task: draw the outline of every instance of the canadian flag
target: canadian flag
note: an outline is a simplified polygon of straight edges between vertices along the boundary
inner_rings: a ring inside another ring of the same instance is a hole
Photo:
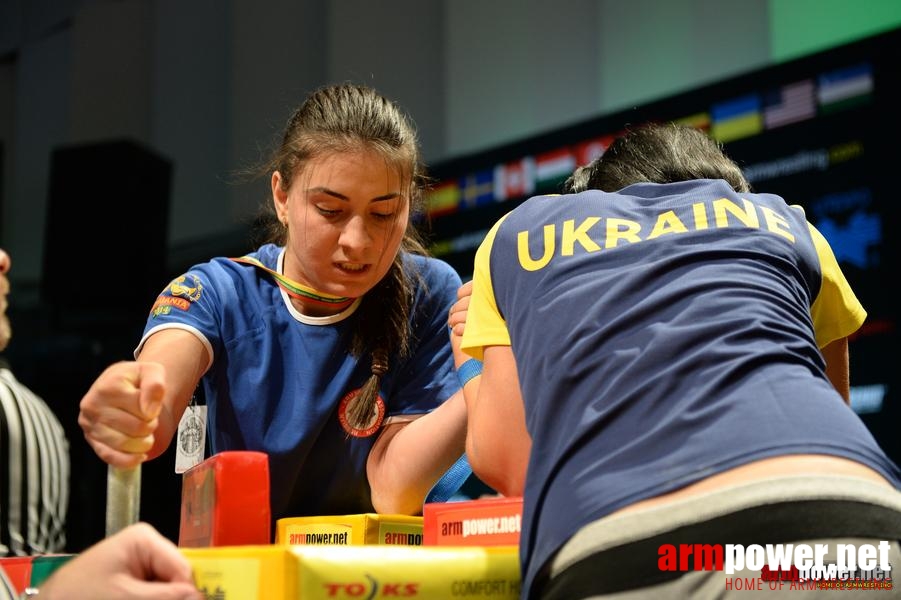
[[[528,156],[520,160],[496,166],[494,170],[494,186],[495,200],[502,201],[527,196],[533,193],[535,189],[535,162],[533,157]]]

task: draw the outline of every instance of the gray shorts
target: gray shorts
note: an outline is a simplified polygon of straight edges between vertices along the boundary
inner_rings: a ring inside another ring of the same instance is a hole
[[[736,568],[732,573],[687,563],[687,569],[666,570],[658,564],[664,544],[680,548],[717,544],[733,549],[776,544],[804,544],[825,551],[821,561],[824,565],[837,564],[837,549],[860,548],[865,544],[886,549],[890,566],[901,566],[901,492],[858,478],[843,476],[780,476],[694,496],[661,506],[603,518],[584,526],[559,550],[536,582],[537,598],[552,600],[576,600],[581,598],[666,599],[782,597],[831,597],[901,598],[901,569],[894,585],[880,570],[859,574],[870,579],[850,585],[846,581],[816,582],[824,574],[810,573],[807,581],[792,581],[778,574],[765,575],[760,568]]]

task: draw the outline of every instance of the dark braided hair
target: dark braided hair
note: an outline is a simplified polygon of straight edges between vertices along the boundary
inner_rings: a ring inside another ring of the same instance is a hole
[[[280,145],[264,168],[267,173],[278,170],[287,188],[299,175],[308,161],[324,154],[370,150],[379,153],[389,165],[394,166],[408,185],[411,216],[422,208],[423,194],[427,181],[413,124],[397,105],[366,85],[339,84],[318,88],[290,117]],[[407,356],[411,346],[409,320],[416,278],[405,266],[404,256],[408,254],[427,254],[424,246],[412,223],[412,217],[406,225],[404,236],[390,269],[378,284],[364,296],[357,310],[357,319],[349,349],[354,356],[362,357],[368,354],[371,360],[371,375],[346,411],[351,427],[366,428],[371,421],[382,376],[390,369],[389,356]],[[287,228],[270,214],[267,240],[283,246],[287,240]]]

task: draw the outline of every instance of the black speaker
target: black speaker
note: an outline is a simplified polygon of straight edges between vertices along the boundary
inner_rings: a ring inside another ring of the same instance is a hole
[[[172,166],[169,160],[132,140],[118,140],[59,148],[52,152],[41,286],[41,296],[61,329],[94,328],[98,321],[110,322],[121,319],[139,320],[141,325],[156,296],[166,283],[168,221]]]

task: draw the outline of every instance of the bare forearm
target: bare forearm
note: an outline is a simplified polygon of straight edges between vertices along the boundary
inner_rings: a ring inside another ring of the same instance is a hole
[[[457,459],[463,454],[466,434],[466,419],[465,406],[461,392],[457,393],[432,412],[406,424],[389,426],[377,442],[370,455],[367,470],[372,492],[372,500],[377,513],[419,514],[428,491]]]
[[[149,338],[141,351],[138,362],[154,362],[162,364],[165,370],[165,392],[159,419],[159,424],[154,435],[154,444],[149,454],[149,458],[154,458],[165,452],[176,432],[181,417],[192,398],[197,385],[209,359],[205,348],[194,335],[180,330],[173,329],[161,332]]]
[[[847,338],[841,338],[827,345],[821,350],[826,363],[826,373],[833,385],[846,402],[850,405],[849,351]]]
[[[483,482],[506,496],[522,495],[531,447],[531,439],[526,429],[523,403],[520,393],[515,361],[511,349],[505,346],[485,348],[485,359],[483,376],[475,378],[465,386],[468,422],[467,454],[474,471]]]
[[[480,479],[496,491],[506,496],[520,496],[523,492],[530,445],[529,439],[518,435],[510,436],[510,420],[502,420],[491,414],[481,415],[475,406],[470,405],[469,434],[467,438],[466,452],[473,470]],[[473,387],[478,387],[474,382]]]

